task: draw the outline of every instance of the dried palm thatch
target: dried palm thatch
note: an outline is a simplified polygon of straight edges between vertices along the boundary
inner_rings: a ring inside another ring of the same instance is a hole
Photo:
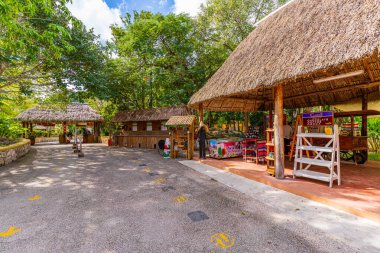
[[[60,123],[64,122],[68,123],[87,122],[99,122],[103,121],[102,116],[89,106],[85,103],[73,103],[61,108],[57,107],[57,108],[46,107],[42,105],[37,106],[27,110],[17,116],[15,119],[23,122],[40,123],[49,123],[51,122],[56,123]]]
[[[291,108],[331,104],[346,101],[359,96],[364,92],[375,92],[380,84],[380,10],[380,0],[295,0],[290,3],[261,22],[257,27],[236,49],[214,75],[210,78],[205,86],[192,96],[188,105],[196,109],[201,102],[204,108],[212,110],[239,111],[251,111],[268,109],[273,102],[273,86],[284,85],[284,108]],[[314,82],[319,79],[349,73],[355,71],[360,71],[358,75],[329,81]]]
[[[190,114],[189,109],[185,106],[178,107],[168,107],[156,108],[141,110],[136,110],[124,111],[117,113],[115,117],[113,118],[113,122],[117,122],[121,123],[128,122],[154,121],[168,120],[171,116],[182,116]]]
[[[165,125],[168,126],[187,126],[191,125],[195,122],[196,118],[196,116],[194,115],[188,115],[186,116],[174,116],[170,117],[168,121],[167,121]]]

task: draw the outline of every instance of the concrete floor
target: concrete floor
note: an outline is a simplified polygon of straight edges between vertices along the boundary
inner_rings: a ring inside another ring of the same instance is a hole
[[[182,165],[174,160],[163,159],[154,151],[111,148],[101,145],[84,145],[85,158],[79,158],[73,153],[69,145],[54,145],[34,147],[32,152],[21,160],[0,169],[0,252],[367,252],[369,251],[350,247],[348,243],[309,225],[307,220],[287,219],[285,214],[275,207],[232,189]],[[202,221],[192,221],[189,217],[191,212],[202,211],[209,218]],[[8,230],[11,226],[15,226],[13,232]]]
[[[293,179],[293,168],[294,162],[288,162],[288,156],[285,162],[285,180],[278,180],[271,176],[266,171],[266,165],[262,163],[257,165],[253,162],[245,162],[242,157],[229,159],[205,159],[203,163],[219,169],[225,170],[252,180],[260,182],[321,203],[326,204],[353,214],[380,222],[380,162],[370,161],[363,165],[359,165],[343,163],[341,165],[342,183],[339,187],[335,181],[332,188],[328,188],[328,183],[320,181],[304,178],[299,178]],[[327,173],[327,168],[313,166],[311,170]]]

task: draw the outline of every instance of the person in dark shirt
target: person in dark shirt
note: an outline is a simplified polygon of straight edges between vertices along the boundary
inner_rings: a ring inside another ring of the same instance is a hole
[[[201,121],[197,130],[198,138],[197,136],[199,143],[199,157],[202,161],[202,159],[206,159],[206,134],[207,130],[208,130],[206,125]]]

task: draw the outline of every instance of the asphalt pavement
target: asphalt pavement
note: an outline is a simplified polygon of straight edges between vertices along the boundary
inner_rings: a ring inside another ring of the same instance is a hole
[[[84,158],[78,158],[69,145],[46,145],[36,147],[24,158],[12,164],[0,168],[0,252],[171,252],[332,252],[366,252],[358,248],[351,247],[347,242],[308,224],[308,220],[298,220],[290,219],[273,205],[235,190],[181,164],[176,160],[166,159],[160,156],[156,151],[109,147],[102,145],[84,145]]]

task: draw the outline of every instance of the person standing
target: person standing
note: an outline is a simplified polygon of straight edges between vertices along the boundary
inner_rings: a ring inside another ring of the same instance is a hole
[[[197,130],[197,136],[199,143],[199,159],[201,160],[206,159],[206,138],[207,126],[201,121]]]

